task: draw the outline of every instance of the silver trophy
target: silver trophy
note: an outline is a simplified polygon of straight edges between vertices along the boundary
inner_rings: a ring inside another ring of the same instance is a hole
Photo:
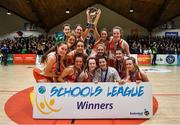
[[[97,15],[98,9],[94,7],[90,7],[88,8],[89,12],[90,13],[88,13],[90,18],[89,23],[89,28],[93,28],[94,26],[94,21]]]

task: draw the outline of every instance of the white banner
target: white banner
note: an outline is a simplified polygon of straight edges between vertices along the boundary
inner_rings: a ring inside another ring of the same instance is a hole
[[[162,55],[164,54],[158,54],[157,57],[156,63],[159,64],[173,65],[177,65],[177,55],[171,54],[167,55],[169,54],[165,55],[166,54]]]
[[[33,114],[33,118],[42,119],[88,119],[93,118],[97,119],[102,118],[148,118],[152,117],[153,112],[152,111],[152,93],[151,84],[149,82],[137,84],[135,83],[127,83],[123,85],[120,85],[116,83],[97,83],[99,84],[91,83],[35,83],[34,90],[34,99]]]

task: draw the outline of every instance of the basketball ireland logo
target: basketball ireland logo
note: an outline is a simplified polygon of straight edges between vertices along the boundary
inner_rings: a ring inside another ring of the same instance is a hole
[[[57,101],[53,98],[48,100],[44,94],[45,94],[46,90],[45,86],[41,86],[38,88],[38,92],[40,93],[40,96],[43,96],[41,101],[37,100],[40,99],[38,97],[38,93],[35,97],[35,104],[37,108],[41,114],[47,115],[54,112],[59,112],[62,108],[63,107],[57,108],[59,109],[53,108],[55,104],[55,101]]]

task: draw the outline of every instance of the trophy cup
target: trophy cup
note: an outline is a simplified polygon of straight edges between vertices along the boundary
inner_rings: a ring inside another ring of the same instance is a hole
[[[90,17],[88,25],[86,26],[89,28],[94,28],[94,21],[97,15],[98,9],[94,7],[89,7],[88,10],[89,14],[88,12],[89,16],[89,19]]]

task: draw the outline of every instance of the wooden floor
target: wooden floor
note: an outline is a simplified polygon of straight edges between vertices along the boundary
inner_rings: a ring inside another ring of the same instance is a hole
[[[149,120],[142,124],[180,124],[180,67],[174,66],[156,66],[152,67],[151,65],[151,68],[156,68],[167,69],[171,70],[171,72],[161,73],[147,73],[153,87],[153,94],[156,98],[158,100],[159,106],[157,113]],[[4,106],[6,102],[13,94],[17,93],[17,92],[29,87],[32,87],[35,81],[33,77],[32,72],[33,65],[12,65],[4,66],[0,65],[0,124],[16,124],[8,118],[4,110]],[[150,68],[150,66],[146,67],[140,67],[143,68]]]

